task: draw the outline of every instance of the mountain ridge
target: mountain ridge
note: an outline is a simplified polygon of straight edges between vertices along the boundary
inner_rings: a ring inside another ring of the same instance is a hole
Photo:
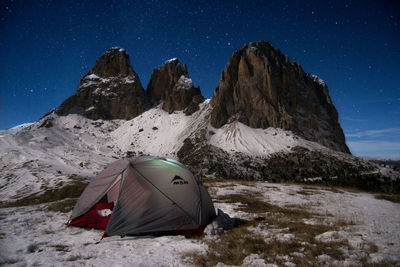
[[[400,192],[400,174],[392,169],[340,152],[334,151],[317,143],[305,140],[291,132],[273,128],[255,130],[239,122],[234,122],[228,127],[235,127],[236,131],[226,131],[212,127],[208,122],[211,110],[210,102],[205,101],[200,106],[198,111],[188,116],[182,111],[167,112],[159,105],[130,120],[93,120],[78,114],[71,114],[60,116],[53,112],[35,123],[18,129],[8,130],[1,133],[0,148],[3,153],[0,158],[1,177],[0,182],[0,194],[2,201],[19,199],[25,196],[40,193],[43,188],[52,189],[73,181],[78,177],[93,177],[112,161],[120,158],[144,155],[153,155],[176,159],[183,163],[196,175],[203,177],[231,179],[258,180],[273,182],[290,182],[353,186],[363,189],[385,192]],[[251,141],[254,145],[245,145]]]
[[[191,171],[200,177],[209,177],[231,179],[260,180],[273,182],[292,181],[303,183],[321,183],[331,185],[355,186],[367,190],[390,192],[400,192],[400,176],[399,172],[353,156],[345,151],[306,138],[295,130],[269,126],[254,128],[250,126],[233,112],[222,125],[212,125],[212,119],[218,99],[205,100],[189,80],[186,67],[176,59],[166,62],[155,71],[154,82],[154,102],[150,101],[133,69],[129,67],[129,58],[124,49],[114,47],[98,60],[98,65],[108,61],[111,66],[96,66],[82,78],[76,94],[64,101],[59,108],[32,124],[18,129],[7,130],[0,133],[0,148],[3,153],[0,158],[1,177],[0,195],[18,199],[26,194],[39,193],[42,188],[54,188],[65,182],[73,180],[75,176],[92,177],[108,163],[117,158],[145,155],[164,156],[179,160],[189,167]],[[320,79],[303,72],[303,78],[321,91],[328,90]],[[176,92],[190,91],[195,93],[188,102],[175,98],[167,99]],[[131,89],[136,93],[128,97],[138,105],[124,105],[119,102],[122,93],[128,94]],[[236,81],[252,79],[250,72],[232,76]],[[221,79],[227,81],[230,72],[223,73]],[[284,64],[288,61],[288,57],[278,54]],[[171,109],[164,106],[169,101],[175,102]],[[302,68],[296,63],[292,64],[297,69]],[[26,186],[24,181],[29,181],[30,186]],[[325,101],[329,104],[329,93]],[[169,86],[165,87],[156,84],[165,84]],[[253,68],[254,73],[258,72],[257,68]],[[183,85],[178,81],[185,80]],[[46,175],[38,175],[42,171]],[[121,76],[116,69],[121,71]]]
[[[260,41],[245,45],[240,49],[234,52],[221,75],[220,81],[211,99],[213,109],[211,113],[210,122],[216,129],[233,121],[239,121],[252,128],[264,128],[273,127],[292,131],[308,140],[318,142],[334,150],[350,153],[345,141],[345,137],[338,120],[338,114],[329,95],[328,87],[319,77],[304,72],[299,64],[293,62],[277,48],[265,41]],[[199,87],[194,87],[193,83],[189,76],[186,64],[181,64],[179,59],[175,58],[165,62],[153,71],[146,90],[141,85],[139,77],[133,69],[130,63],[129,56],[124,49],[117,47],[108,50],[97,60],[95,65],[81,80],[77,92],[62,103],[57,109],[57,114],[79,113],[93,119],[131,119],[141,114],[146,110],[162,103],[162,108],[171,114],[176,110],[184,110],[187,116],[199,109],[199,104],[204,100]]]

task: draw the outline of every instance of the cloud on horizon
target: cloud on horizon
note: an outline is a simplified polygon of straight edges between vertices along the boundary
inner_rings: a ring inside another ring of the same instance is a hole
[[[358,131],[351,133],[346,133],[346,137],[352,138],[364,138],[375,137],[379,137],[383,136],[387,134],[398,134],[399,137],[400,135],[400,128],[388,128],[386,129],[374,130],[370,130]]]
[[[347,116],[342,119],[353,122],[367,122],[367,120],[365,119],[352,118],[352,117]]]
[[[351,141],[347,142],[348,145],[352,153],[357,156],[374,158],[387,159],[400,160],[400,142],[396,142],[378,141],[366,140],[368,141]]]
[[[346,133],[347,143],[352,153],[357,156],[363,157],[383,159],[387,159],[400,160],[400,127],[396,127],[392,128],[379,129],[367,130],[357,130],[351,131]]]

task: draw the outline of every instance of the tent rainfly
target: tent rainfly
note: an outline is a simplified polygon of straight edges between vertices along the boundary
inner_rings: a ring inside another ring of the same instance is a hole
[[[72,212],[69,225],[106,230],[103,236],[122,235],[133,235],[156,234],[168,232],[187,234],[201,232],[207,224],[211,222],[216,216],[214,207],[211,198],[202,184],[183,164],[171,159],[147,156],[119,160],[111,164],[88,184],[78,200]]]

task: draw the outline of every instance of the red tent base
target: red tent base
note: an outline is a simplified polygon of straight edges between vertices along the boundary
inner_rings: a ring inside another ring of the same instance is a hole
[[[107,209],[113,210],[114,205],[111,201],[111,203],[98,203],[95,205],[87,212],[81,216],[72,220],[68,225],[70,225],[80,227],[85,227],[97,229],[101,230],[105,230],[108,224],[111,214],[107,216],[101,216],[98,211],[102,210]]]

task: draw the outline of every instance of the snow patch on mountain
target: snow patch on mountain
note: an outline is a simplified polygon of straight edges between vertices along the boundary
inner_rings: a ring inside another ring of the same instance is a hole
[[[318,76],[313,74],[309,74],[309,75],[313,80],[313,81],[318,83],[323,86],[326,86],[326,83]]]
[[[201,128],[207,127],[206,117],[210,111],[210,106],[205,103],[201,103],[199,111],[189,116],[185,115],[183,111],[176,111],[170,114],[161,108],[162,104],[155,108],[149,110],[137,117],[124,123],[117,129],[110,134],[116,145],[122,151],[133,151],[137,154],[147,154],[157,156],[163,156],[177,159],[176,152],[178,152],[186,138]]]
[[[131,120],[124,123],[117,129],[110,134],[110,136],[114,141],[118,148],[124,151],[132,151],[141,152],[144,154],[148,154],[175,158],[175,152],[178,151],[181,146],[183,141],[193,130],[190,126],[190,122],[193,120],[193,116],[187,116],[181,111],[177,111],[171,114],[169,114],[160,107],[145,112],[141,115]]]
[[[211,135],[209,142],[210,144],[222,149],[227,152],[240,152],[249,155],[264,157],[270,154],[278,152],[290,152],[292,147],[301,146],[312,150],[319,149],[323,149],[324,147],[316,143],[302,139],[291,132],[276,128],[258,129],[251,128],[244,124],[237,121],[225,125],[218,129],[210,127],[215,134]]]
[[[81,85],[79,86],[78,90],[81,90],[85,88],[93,85],[97,85],[101,83],[106,83],[110,82],[110,79],[106,78],[101,78],[95,74],[91,74],[84,76],[82,79]]]
[[[78,89],[78,90],[82,91],[83,90],[87,90],[87,87],[93,87],[92,92],[94,94],[102,94],[106,96],[111,94],[115,96],[117,96],[117,95],[114,91],[116,87],[120,85],[121,81],[126,84],[130,84],[135,83],[137,79],[135,75],[129,75],[123,78],[119,77],[112,77],[102,78],[98,76],[95,74],[88,74],[82,78],[81,83]]]
[[[165,63],[169,63],[177,60],[179,59],[175,57],[176,58],[172,58],[165,61]]]
[[[183,75],[181,75],[181,76],[175,85],[173,89],[174,90],[178,90],[176,91],[183,90],[188,90],[192,88],[193,87],[193,83],[191,79],[186,77]]]

